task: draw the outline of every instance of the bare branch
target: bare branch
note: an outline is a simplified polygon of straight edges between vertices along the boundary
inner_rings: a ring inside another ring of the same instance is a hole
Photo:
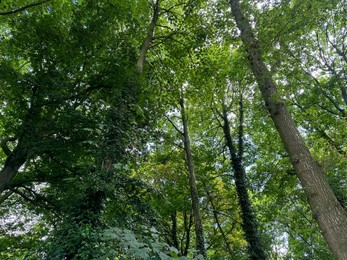
[[[175,129],[180,135],[183,135],[183,133],[175,124],[167,115],[166,117],[167,119]]]

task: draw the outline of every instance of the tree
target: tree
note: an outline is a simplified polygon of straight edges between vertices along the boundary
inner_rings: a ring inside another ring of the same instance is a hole
[[[194,220],[196,236],[196,245],[197,249],[202,256],[206,255],[205,251],[204,238],[202,222],[200,211],[200,206],[198,193],[195,174],[192,153],[190,145],[190,139],[188,129],[187,114],[186,116],[184,101],[183,97],[180,98],[181,115],[183,128],[183,132],[181,133],[183,137],[184,148],[186,161],[188,169],[189,180],[190,188],[192,203],[192,207],[194,215]]]
[[[243,101],[242,93],[241,92],[239,103],[239,125],[237,149],[232,138],[227,109],[226,105],[223,101],[222,108],[222,113],[219,114],[223,122],[223,130],[226,144],[228,148],[234,172],[235,183],[238,196],[239,204],[241,208],[242,214],[242,226],[246,236],[246,239],[249,244],[250,258],[253,259],[265,259],[266,257],[264,250],[263,251],[261,240],[258,233],[257,226],[257,221],[254,214],[249,197],[248,192],[248,187],[246,177],[246,172],[242,164],[243,160],[243,151],[244,147],[243,142],[244,135],[243,130],[243,118],[244,114]]]
[[[346,55],[345,0],[321,1],[253,1],[234,2],[189,0],[73,1],[5,1],[0,2],[0,73],[0,162],[2,166],[0,174],[0,258],[53,259],[129,258],[144,259],[199,258],[198,254],[205,254],[205,259],[292,258],[333,259],[314,217],[332,234],[339,231],[330,228],[324,218],[327,205],[346,209],[346,192],[345,169],[347,165],[345,75]],[[338,238],[341,245],[334,245],[335,256],[344,250],[343,239]],[[223,10],[230,9],[231,2],[237,21]],[[327,193],[331,200],[319,202]],[[271,114],[264,109],[264,97]],[[250,19],[251,30],[242,12]],[[264,94],[257,90],[255,81]],[[310,216],[310,206],[315,214]],[[295,138],[288,139],[288,133]]]
[[[284,146],[299,177],[308,199],[314,217],[318,223],[332,251],[336,258],[341,259],[346,258],[347,238],[347,214],[337,200],[326,179],[322,170],[313,159],[308,149],[305,145],[290,115],[282,102],[272,78],[261,57],[261,50],[248,22],[242,12],[238,1],[230,1],[235,20],[241,32],[241,37],[246,49],[252,70],[262,93],[268,110],[282,139]]]
[[[137,44],[121,30],[120,24],[110,23],[128,16],[128,11],[136,12],[128,5],[123,5],[116,9],[110,2],[100,4],[87,1],[80,4],[74,3],[53,5],[51,9],[41,9],[37,12],[10,17],[7,25],[10,37],[3,39],[2,57],[15,57],[2,60],[2,92],[8,92],[7,98],[2,95],[2,102],[7,105],[3,110],[7,118],[2,126],[1,133],[8,137],[2,143],[6,158],[1,175],[1,189],[7,191],[3,199],[9,198],[21,201],[26,208],[26,203],[36,205],[36,213],[43,213],[42,221],[47,220],[45,227],[47,239],[44,247],[31,248],[31,252],[49,257],[66,257],[67,259],[86,258],[104,254],[106,246],[101,248],[103,229],[120,221],[126,217],[108,219],[107,214],[114,209],[109,205],[106,210],[107,201],[114,199],[113,208],[123,203],[130,205],[125,212],[134,218],[141,218],[142,223],[151,223],[154,217],[149,217],[140,210],[146,207],[140,200],[139,192],[143,187],[141,182],[134,181],[127,176],[128,172],[122,165],[127,163],[129,153],[127,149],[138,144],[134,143],[136,109],[139,86],[136,75]],[[122,222],[123,227],[130,226],[131,221]],[[19,120],[12,125],[11,116]],[[134,23],[136,19],[129,18],[129,24]],[[11,203],[3,203],[10,209]],[[127,33],[135,28],[130,26]],[[137,120],[136,124],[141,124],[141,120]],[[25,164],[25,168],[19,168]]]

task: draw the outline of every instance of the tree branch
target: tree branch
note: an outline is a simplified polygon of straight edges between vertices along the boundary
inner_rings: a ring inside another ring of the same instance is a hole
[[[238,144],[238,156],[240,160],[241,161],[242,161],[244,149],[243,139],[244,131],[244,125],[243,127],[244,119],[244,113],[243,98],[242,91],[240,95],[239,106],[239,119]]]
[[[175,124],[167,115],[166,117],[167,119],[175,129],[180,135],[183,135],[183,133]]]
[[[13,194],[13,191],[8,191],[7,193],[3,195],[0,199],[0,205]]]
[[[347,158],[347,154],[332,138],[323,130],[319,130],[318,128],[318,131],[321,137],[325,139],[329,144],[335,148],[338,153]]]
[[[31,7],[37,6],[45,3],[50,1],[52,0],[44,0],[42,1],[41,1],[30,4],[24,6],[10,11],[4,12],[0,12],[0,15],[4,16],[5,15],[9,15],[23,11]]]
[[[13,152],[8,148],[7,143],[11,141],[15,141],[18,139],[15,137],[8,137],[4,138],[2,141],[1,139],[0,145],[7,157],[8,156]]]
[[[25,200],[36,206],[37,206],[52,212],[53,212],[54,214],[57,209],[57,207],[46,199],[45,197],[39,194],[33,190],[28,187],[24,186],[22,186],[15,189],[16,188],[11,188],[10,191],[17,194]],[[19,188],[22,188],[30,194],[25,194],[25,192],[20,191]]]

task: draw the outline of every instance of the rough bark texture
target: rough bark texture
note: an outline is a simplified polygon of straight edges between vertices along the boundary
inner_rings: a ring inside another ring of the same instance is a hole
[[[242,138],[243,133],[242,120],[243,115],[242,106],[242,102],[241,100],[240,113],[240,118],[238,151],[237,152],[231,136],[230,126],[227,114],[227,110],[225,104],[223,104],[223,112],[222,116],[223,122],[223,130],[227,146],[229,150],[232,165],[234,172],[234,177],[239,204],[241,209],[242,223],[242,227],[245,234],[246,240],[248,243],[248,248],[250,259],[266,259],[266,255],[262,247],[261,239],[258,233],[256,217],[254,215],[248,193],[248,187],[245,174],[245,170],[242,164],[242,153],[243,149]]]
[[[188,169],[189,180],[193,211],[196,239],[196,248],[201,255],[205,256],[204,234],[203,233],[202,221],[200,211],[199,198],[197,189],[195,173],[194,169],[194,165],[191,151],[189,134],[188,130],[188,126],[187,117],[185,113],[185,109],[183,97],[180,101],[182,121],[183,123],[183,135],[184,147]]]
[[[153,15],[149,28],[147,35],[141,47],[140,54],[140,55],[137,62],[137,69],[140,75],[141,74],[142,74],[146,55],[153,39],[154,34],[154,30],[159,16],[159,0],[157,0],[154,7],[154,11]]]
[[[278,94],[277,89],[269,72],[261,56],[261,52],[257,40],[252,32],[249,22],[245,17],[241,10],[240,5],[238,0],[230,0],[232,12],[237,25],[241,32],[241,38],[246,49],[251,67],[258,84],[268,110],[278,131],[287,152],[300,180],[312,211],[313,217],[317,222],[333,254],[336,259],[347,259],[347,214],[338,201],[335,196],[324,175],[323,171],[313,159],[298,130],[292,118]]]

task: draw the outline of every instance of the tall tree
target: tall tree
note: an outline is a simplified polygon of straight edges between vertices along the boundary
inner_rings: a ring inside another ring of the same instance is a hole
[[[271,75],[264,62],[262,57],[262,53],[257,40],[253,33],[249,22],[242,11],[238,0],[230,0],[232,12],[237,25],[241,32],[241,38],[246,49],[251,67],[258,84],[268,110],[273,120],[283,142],[285,148],[297,173],[307,197],[309,203],[314,217],[317,222],[333,253],[337,259],[343,259],[347,258],[347,214],[336,198],[325,177],[323,171],[313,159],[298,130],[292,118],[281,99]]]
[[[75,2],[60,4],[50,3],[46,5],[30,9],[12,16],[5,16],[9,24],[2,25],[10,37],[1,38],[2,44],[1,52],[2,58],[6,56],[12,58],[1,60],[1,102],[7,103],[3,111],[6,116],[1,128],[1,134],[5,137],[2,143],[5,158],[3,168],[0,174],[0,191],[8,190],[3,199],[16,200],[24,205],[36,205],[36,213],[44,211],[43,218],[47,220],[45,227],[51,229],[47,234],[45,247],[33,249],[39,254],[44,254],[51,258],[90,258],[102,255],[105,248],[99,247],[103,230],[108,225],[118,225],[123,228],[131,226],[127,222],[126,214],[130,213],[129,218],[142,218],[143,222],[151,223],[154,217],[146,219],[147,215],[141,211],[147,207],[139,199],[138,193],[141,183],[130,179],[127,170],[122,166],[127,163],[131,146],[138,146],[133,139],[141,122],[140,116],[136,119],[136,107],[140,86],[137,81],[136,65],[138,45],[132,33],[143,28],[132,26],[139,17],[134,18],[135,8],[129,4],[115,6],[110,2],[96,3],[92,1]],[[121,218],[117,218],[115,213],[111,219],[106,214],[121,204],[127,204],[128,208]],[[115,20],[128,24],[127,30],[128,36],[120,28]],[[142,207],[138,214],[130,214],[134,204],[135,212]],[[13,117],[17,118],[16,123],[11,123]],[[12,204],[4,202],[3,206]],[[4,92],[8,93],[6,98]]]
[[[222,107],[222,112],[220,116],[223,122],[223,130],[226,144],[228,148],[233,169],[236,189],[238,195],[238,199],[242,214],[242,227],[248,243],[249,254],[251,259],[266,259],[265,251],[264,251],[258,231],[258,225],[252,207],[248,192],[248,187],[245,169],[243,165],[243,155],[244,145],[243,140],[244,136],[243,123],[244,113],[242,92],[241,92],[239,103],[239,124],[237,148],[231,134],[230,123],[229,123],[227,107],[224,100]]]
[[[188,168],[188,173],[190,188],[192,203],[192,207],[194,216],[194,220],[196,240],[196,245],[197,249],[201,255],[206,256],[205,248],[204,235],[200,210],[200,205],[198,191],[197,186],[197,182],[195,174],[194,165],[191,148],[188,127],[188,116],[186,113],[183,96],[180,100],[181,113],[183,129],[182,135],[187,166]]]

